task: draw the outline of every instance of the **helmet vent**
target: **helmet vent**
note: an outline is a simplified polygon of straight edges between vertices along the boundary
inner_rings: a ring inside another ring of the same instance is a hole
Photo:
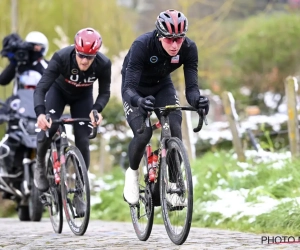
[[[91,48],[93,48],[95,44],[95,41],[94,41],[91,46]]]
[[[79,42],[82,48],[84,46],[83,43],[83,41],[81,37],[79,38]]]
[[[172,33],[175,32],[175,26],[172,24],[170,24],[171,26]]]

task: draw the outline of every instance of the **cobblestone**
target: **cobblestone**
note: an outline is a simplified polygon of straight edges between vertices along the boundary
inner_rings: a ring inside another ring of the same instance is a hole
[[[21,222],[15,218],[2,218],[0,221],[0,249],[11,250],[19,249],[24,250],[57,249],[62,249],[66,250],[71,249],[81,250],[86,249],[140,249],[196,249],[198,250],[225,249],[294,249],[299,248],[300,244],[261,244],[261,235],[224,230],[220,230],[192,227],[188,238],[184,244],[180,246],[175,245],[170,241],[163,225],[154,225],[150,237],[147,242],[139,241],[135,234],[132,223],[110,222],[95,220],[90,221],[89,226],[84,236],[75,236],[71,231],[65,222],[62,234],[55,234],[49,219],[45,218],[40,222]]]

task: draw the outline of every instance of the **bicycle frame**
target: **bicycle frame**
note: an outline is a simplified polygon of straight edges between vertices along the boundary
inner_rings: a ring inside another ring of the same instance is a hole
[[[161,128],[160,145],[158,151],[159,149],[158,158],[158,170],[161,163],[161,160],[165,162],[166,160],[166,144],[169,138],[171,138],[171,132],[169,122],[169,115],[172,111],[177,110],[182,110],[197,111],[197,112],[199,116],[199,122],[197,128],[194,129],[194,132],[197,132],[201,130],[204,121],[207,126],[207,121],[205,116],[204,111],[202,112],[191,107],[180,106],[176,105],[170,105],[165,107],[160,107],[154,108],[161,111],[162,111],[160,121],[158,121],[152,125],[150,123],[150,119],[151,113],[148,113],[148,115],[145,121],[142,126],[139,130],[138,133],[142,133],[147,125],[147,123],[149,127],[151,125],[152,130],[155,130]],[[151,155],[152,151],[152,147],[150,143],[148,143],[146,147],[146,152],[147,158]],[[156,183],[157,179],[157,177],[155,181]]]
[[[59,124],[59,127],[52,139],[51,146],[51,151],[52,155],[51,155],[53,162],[53,168],[55,180],[55,182],[58,186],[60,183],[60,172],[63,167],[64,167],[65,161],[65,155],[64,157],[65,148],[69,145],[68,140],[66,134],[66,130],[64,125],[63,124]],[[57,151],[56,142],[60,137],[60,155],[59,153],[60,158],[58,160],[58,155]]]
[[[166,149],[165,144],[166,146],[166,141],[171,137],[171,133],[169,125],[169,118],[167,114],[161,116],[161,122],[159,121],[152,125],[152,130],[155,130],[161,128],[161,134],[160,145],[158,151],[158,164],[156,176],[155,183],[157,182],[157,178],[159,170],[159,167],[161,163],[161,159],[163,161],[167,160],[165,159],[166,153]],[[151,142],[149,142],[146,147],[146,151],[147,159],[153,152],[152,147],[150,143]],[[149,119],[149,121],[146,121],[146,123],[149,122],[150,125],[150,121],[150,116],[148,116],[147,119]],[[164,126],[160,125],[163,124],[164,124]]]
[[[64,125],[67,124],[72,124],[76,122],[90,122],[90,118],[68,118],[64,119],[54,120],[51,122],[54,124],[59,124],[59,126],[55,134],[52,139],[51,144],[52,153],[53,167],[55,178],[55,182],[56,184],[60,184],[60,172],[63,167],[64,167],[65,161],[65,155],[64,157],[65,148],[69,146],[69,140],[66,133],[66,129]],[[58,156],[57,151],[56,142],[59,138],[60,140],[60,158],[58,161]],[[97,133],[97,127],[93,127],[92,133],[90,134],[89,139],[91,139],[95,137]],[[49,120],[51,116],[47,114],[45,119]],[[46,130],[46,134],[47,138],[49,136],[49,132],[47,131]]]

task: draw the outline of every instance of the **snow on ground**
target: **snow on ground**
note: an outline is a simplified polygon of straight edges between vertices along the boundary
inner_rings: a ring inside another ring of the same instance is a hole
[[[256,196],[259,190],[264,190],[263,186],[251,190],[247,189],[232,190],[228,188],[223,188],[219,186],[214,190],[209,192],[219,198],[214,201],[201,202],[199,204],[201,211],[207,214],[206,219],[208,219],[210,213],[220,213],[223,217],[215,223],[217,224],[221,223],[224,219],[229,218],[236,220],[244,216],[249,216],[249,223],[255,221],[255,217],[262,214],[270,212],[280,204],[290,201],[300,202],[300,197],[296,198],[275,199],[265,195],[258,195],[255,201],[250,202],[246,201],[249,195],[253,194]],[[274,169],[280,169],[285,165],[287,160],[291,158],[290,152],[282,153],[276,153],[261,151],[263,152],[257,152],[252,150],[244,152],[248,158],[255,158],[256,162],[272,163],[267,167]],[[245,162],[239,162],[238,164],[242,171],[232,171],[228,173],[229,176],[234,177],[239,177],[254,176],[258,173],[253,169],[253,165]],[[277,179],[274,183],[269,183],[270,186],[275,185],[279,185],[292,180],[293,176],[287,176],[289,177]],[[220,179],[218,182],[226,183],[226,181],[222,182]],[[236,154],[232,157],[236,158]],[[209,172],[206,177],[209,177]]]

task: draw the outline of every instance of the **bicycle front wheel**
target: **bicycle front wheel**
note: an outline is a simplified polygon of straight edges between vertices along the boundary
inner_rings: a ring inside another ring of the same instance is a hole
[[[81,153],[77,147],[73,146],[69,146],[65,151],[65,164],[61,166],[61,189],[63,204],[64,212],[65,210],[66,219],[71,230],[75,235],[82,235],[85,233],[88,226],[90,215],[90,190],[89,183],[86,166],[83,158]]]
[[[152,200],[152,195],[148,181],[147,160],[146,152],[143,157],[139,166],[139,203],[134,206],[130,206],[131,217],[135,232],[139,240],[144,241],[148,239],[150,235],[152,230],[154,213],[154,208]]]
[[[181,140],[177,138],[170,138],[167,143],[167,147],[165,160],[162,160],[161,165],[160,193],[161,198],[162,214],[164,221],[165,227],[169,237],[173,243],[179,245],[183,244],[188,236],[191,226],[193,206],[193,189],[191,169],[186,151]]]

